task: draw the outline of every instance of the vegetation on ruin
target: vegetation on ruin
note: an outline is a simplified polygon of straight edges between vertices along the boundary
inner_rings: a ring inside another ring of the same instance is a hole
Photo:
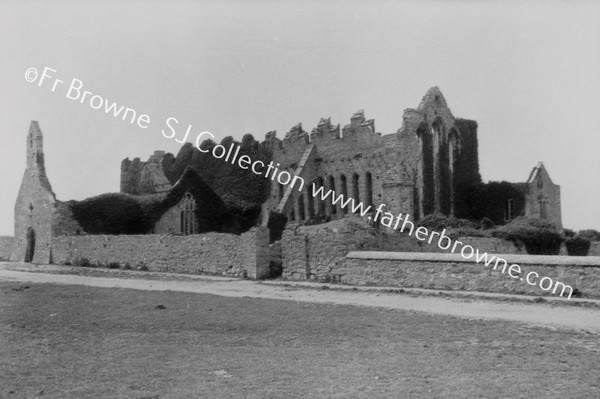
[[[445,228],[448,236],[452,238],[463,237],[492,237],[499,238],[514,242],[517,246],[525,245],[527,253],[538,255],[558,255],[560,247],[565,238],[562,230],[558,228],[552,223],[542,219],[530,217],[519,217],[504,225],[495,226],[490,218],[484,218],[479,222],[466,219],[461,219],[440,214],[431,214],[419,221],[417,225],[425,227],[431,231],[441,231]],[[572,245],[581,245],[579,240]]]
[[[242,169],[238,165],[216,158],[209,152],[203,153],[190,143],[185,143],[173,161],[163,162],[164,171],[171,184],[175,184],[187,167],[193,168],[211,188],[229,204],[234,204],[243,210],[259,206],[267,200],[270,190],[270,180],[264,178],[264,176],[255,174],[249,169]],[[271,161],[271,152],[267,142],[260,143],[254,139],[251,134],[245,134],[242,139],[241,143],[235,140],[230,136],[223,138],[220,144],[228,150],[232,143],[240,148],[238,159],[243,155],[247,155],[254,161],[260,160],[266,164]],[[217,144],[211,140],[206,140],[200,145],[201,149],[211,151]]]
[[[285,215],[277,212],[271,211],[269,215],[267,226],[269,228],[270,238],[271,243],[281,240],[283,232],[286,226],[288,219]]]
[[[455,157],[456,161],[453,174],[454,178],[453,186],[455,187],[455,197],[454,212],[457,217],[469,219],[481,219],[484,215],[474,213],[477,208],[475,202],[478,193],[477,189],[481,182],[481,177],[479,173],[478,151],[477,128],[477,122],[470,120],[455,118],[455,127],[459,130],[460,144],[460,157]]]
[[[600,232],[596,230],[590,229],[585,229],[587,230],[583,230],[579,231],[578,235],[583,238],[590,240],[592,242],[600,242]]]
[[[149,232],[152,227],[151,220],[147,217],[146,208],[142,202],[138,197],[122,193],[109,193],[79,201],[70,201],[67,203],[70,207],[74,218],[84,230],[87,234],[145,234]],[[147,206],[157,200],[155,196],[154,201],[147,199]]]
[[[422,150],[423,164],[422,168],[423,178],[423,192],[422,205],[424,214],[428,214],[433,212],[435,208],[434,172],[434,166],[433,147],[432,138],[426,128],[422,128],[420,135],[422,144]]]
[[[74,218],[87,234],[146,234],[151,233],[154,225],[166,211],[177,205],[186,192],[190,192],[197,200],[196,214],[199,228],[199,232],[218,231],[239,234],[246,231],[256,224],[261,210],[260,204],[250,202],[231,193],[220,197],[191,166],[187,166],[168,193],[143,195],[133,195],[122,193],[112,193],[104,194],[81,201],[71,201],[67,203],[71,210]],[[244,185],[238,182],[239,187]],[[263,181],[267,180],[261,177]]]
[[[573,237],[569,237],[565,239],[565,244],[568,254],[572,256],[587,256],[589,250],[591,245],[590,239],[585,238],[580,235],[577,235]]]
[[[561,229],[557,228],[553,223],[542,219],[530,217],[519,217],[504,225],[492,230],[492,236],[512,241],[517,244],[521,241],[525,246],[528,253],[534,255],[558,255],[564,238]]]

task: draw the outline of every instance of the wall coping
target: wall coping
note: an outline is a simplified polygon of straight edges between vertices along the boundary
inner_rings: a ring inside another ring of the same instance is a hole
[[[449,262],[476,263],[475,255],[469,259],[465,259],[461,254],[443,253],[394,252],[378,251],[351,251],[345,257],[349,259],[362,259],[410,261]],[[501,257],[510,264],[558,265],[596,266],[600,268],[600,256],[575,256],[541,255],[507,254],[500,254],[488,253],[489,257],[494,256]]]

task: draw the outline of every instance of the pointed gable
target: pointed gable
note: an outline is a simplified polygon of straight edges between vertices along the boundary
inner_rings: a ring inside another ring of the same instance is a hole
[[[197,232],[216,231],[221,230],[226,217],[226,207],[224,202],[201,177],[193,168],[187,167],[182,175],[163,199],[160,205],[160,209],[155,216],[158,226],[165,222],[164,216],[170,217],[167,214],[174,218],[179,210],[175,208],[179,205],[186,194],[190,194],[193,198],[196,204],[195,210],[197,219],[198,228]],[[180,225],[175,220],[169,225]]]

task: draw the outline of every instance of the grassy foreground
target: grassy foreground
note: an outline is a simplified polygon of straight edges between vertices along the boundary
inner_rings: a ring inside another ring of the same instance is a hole
[[[600,341],[598,335],[548,329],[505,322],[470,320],[391,310],[246,298],[238,299],[199,294],[142,291],[68,286],[0,283],[0,398],[153,398],[378,398],[600,398]]]

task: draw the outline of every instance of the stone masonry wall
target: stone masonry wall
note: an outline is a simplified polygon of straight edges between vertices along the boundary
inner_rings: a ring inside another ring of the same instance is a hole
[[[75,263],[77,259],[87,258],[91,263],[105,263],[116,262],[123,266],[128,263],[133,267],[145,265],[152,271],[198,274],[202,273],[257,278],[268,277],[270,259],[269,236],[267,228],[255,228],[241,235],[218,233],[210,233],[186,236],[156,235],[121,235],[117,236],[105,235],[69,236],[55,237],[52,242],[53,259],[55,263],[62,264],[67,262]]]
[[[301,280],[335,281],[339,279],[339,275],[331,271],[340,266],[347,253],[351,251],[382,251],[442,253],[448,252],[440,249],[435,245],[420,241],[403,233],[383,234],[376,229],[368,225],[360,218],[353,216],[325,224],[309,226],[300,226],[296,224],[289,224],[283,234],[281,242],[283,270],[283,278]],[[524,253],[524,246],[518,247],[512,243],[504,240],[493,238],[459,237],[459,241],[489,253],[502,253],[515,254]]]
[[[531,286],[467,260],[459,254],[446,253],[437,247],[417,240],[404,234],[382,234],[356,216],[320,225],[309,226],[289,225],[284,232],[281,242],[283,270],[282,278],[292,280],[314,280],[322,282],[338,282],[350,284],[429,288],[434,289],[469,290],[519,294],[523,293],[536,294],[544,293],[539,287]],[[524,271],[537,271],[540,279],[546,276],[576,288],[586,296],[600,297],[600,257],[544,256],[534,256],[524,253],[524,246],[519,247],[508,241],[492,238],[459,237],[458,240],[490,255],[501,254],[505,260],[521,265]],[[369,254],[366,258],[356,254]]]
[[[3,260],[9,260],[11,255],[14,242],[14,237],[10,236],[0,236],[0,261]]]
[[[273,151],[273,160],[280,169],[292,174],[298,171],[298,165],[309,146],[314,146],[314,173],[301,176],[306,182],[303,192],[293,191],[292,206],[284,211],[289,220],[308,220],[316,215],[334,220],[348,213],[340,204],[332,205],[329,200],[323,204],[320,199],[312,198],[310,187],[314,181],[337,194],[376,207],[382,203],[388,205],[388,211],[409,213],[419,217],[434,211],[449,214],[452,210],[458,181],[453,175],[455,167],[463,157],[470,158],[469,167],[475,170],[472,174],[461,172],[463,184],[479,183],[475,128],[468,137],[458,126],[439,89],[435,87],[428,91],[417,109],[409,109],[404,112],[402,126],[397,132],[385,135],[376,132],[373,119],[367,120],[362,109],[353,115],[349,124],[343,127],[331,123],[330,118],[322,118],[310,134],[299,124],[287,132],[283,140],[278,140],[274,132],[267,133],[266,139]],[[273,179],[270,197],[266,209],[276,209],[283,196],[278,182]],[[431,155],[431,174],[422,171],[424,144],[425,139],[431,140],[432,146],[427,148]],[[466,154],[461,150],[467,143],[474,140],[474,152]],[[424,207],[425,193],[432,206]],[[432,187],[431,193],[423,191],[425,186]],[[455,144],[459,138],[462,145]]]
[[[350,252],[340,268],[331,271],[339,276],[342,283],[357,285],[372,285],[452,290],[458,290],[537,295],[547,293],[538,286],[531,286],[524,282],[472,261],[467,261],[459,255],[371,252]],[[525,274],[533,270],[539,274],[538,280],[546,276],[571,286],[586,296],[600,298],[600,257],[587,257],[512,255],[501,256],[510,263],[519,264]]]
[[[27,139],[26,156],[26,166],[14,210],[14,242],[11,261],[31,261],[35,263],[49,263],[52,258],[51,248],[52,228],[52,215],[55,210],[56,199],[46,174],[43,149],[43,137],[39,125],[36,121],[32,121]]]

